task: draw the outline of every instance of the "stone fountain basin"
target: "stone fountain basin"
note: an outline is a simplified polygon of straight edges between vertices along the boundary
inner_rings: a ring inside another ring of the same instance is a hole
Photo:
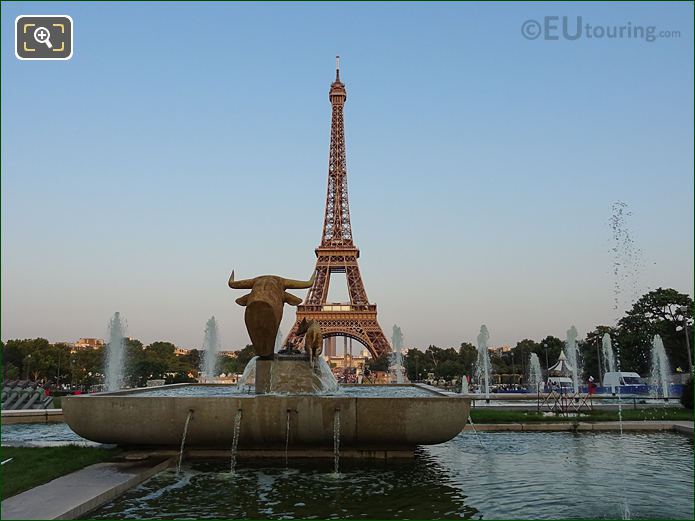
[[[78,435],[96,442],[129,446],[179,446],[188,414],[192,411],[185,446],[200,448],[229,448],[232,442],[236,412],[242,410],[238,449],[285,450],[286,442],[290,451],[308,448],[333,450],[335,414],[339,414],[340,430],[340,446],[371,450],[412,450],[415,446],[443,443],[453,438],[464,428],[469,414],[470,398],[427,390],[426,396],[406,397],[376,397],[298,394],[292,395],[257,395],[241,394],[226,396],[138,396],[139,390],[64,397],[62,402],[65,421]],[[384,389],[386,395],[390,386],[373,386]]]

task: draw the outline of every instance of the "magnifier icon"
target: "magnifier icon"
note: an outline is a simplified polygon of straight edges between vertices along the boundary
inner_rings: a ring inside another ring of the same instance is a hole
[[[44,43],[50,50],[53,47],[50,41],[50,31],[44,27],[38,27],[34,32],[34,39],[39,43]]]

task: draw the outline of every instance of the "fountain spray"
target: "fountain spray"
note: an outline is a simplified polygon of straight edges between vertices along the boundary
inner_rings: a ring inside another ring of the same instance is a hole
[[[486,325],[481,325],[480,332],[477,338],[478,350],[478,355],[476,363],[476,374],[477,378],[484,390],[486,400],[489,401],[490,387],[490,360],[488,346],[490,335]]]
[[[394,324],[392,335],[392,345],[394,352],[392,358],[391,367],[396,376],[396,384],[404,384],[404,379],[402,359],[403,335],[400,327]]]
[[[207,321],[204,336],[203,346],[204,356],[204,366],[203,368],[204,378],[208,380],[214,378],[217,374],[217,356],[220,348],[216,318],[213,316]]]
[[[653,338],[651,353],[651,367],[650,382],[654,398],[662,398],[668,402],[669,396],[669,384],[670,366],[661,337],[657,334]]]
[[[578,362],[577,343],[576,341],[578,334],[576,327],[573,324],[567,332],[566,342],[565,343],[567,356],[572,369],[572,377],[575,395],[579,393],[579,384],[578,377],[579,373]]]
[[[121,389],[123,385],[123,377],[125,361],[125,341],[126,322],[121,316],[119,312],[115,312],[109,323],[109,331],[107,349],[107,358],[105,370],[106,376],[105,381],[107,391],[115,391]]]

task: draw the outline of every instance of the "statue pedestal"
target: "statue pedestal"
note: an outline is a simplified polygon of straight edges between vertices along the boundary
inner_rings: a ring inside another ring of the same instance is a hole
[[[255,394],[264,394],[270,392],[271,388],[271,371],[274,360],[256,359],[255,377]]]
[[[256,363],[255,376],[255,394],[264,394],[269,392],[295,394],[313,393],[325,390],[326,384],[321,378],[318,368],[312,367],[307,356],[303,355],[292,356],[280,355],[271,360],[258,359]]]

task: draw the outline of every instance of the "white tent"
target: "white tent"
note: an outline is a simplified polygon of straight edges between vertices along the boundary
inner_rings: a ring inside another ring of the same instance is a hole
[[[551,376],[567,376],[572,375],[573,369],[568,363],[564,351],[561,351],[561,353],[556,364],[555,364],[548,369],[548,374]]]

